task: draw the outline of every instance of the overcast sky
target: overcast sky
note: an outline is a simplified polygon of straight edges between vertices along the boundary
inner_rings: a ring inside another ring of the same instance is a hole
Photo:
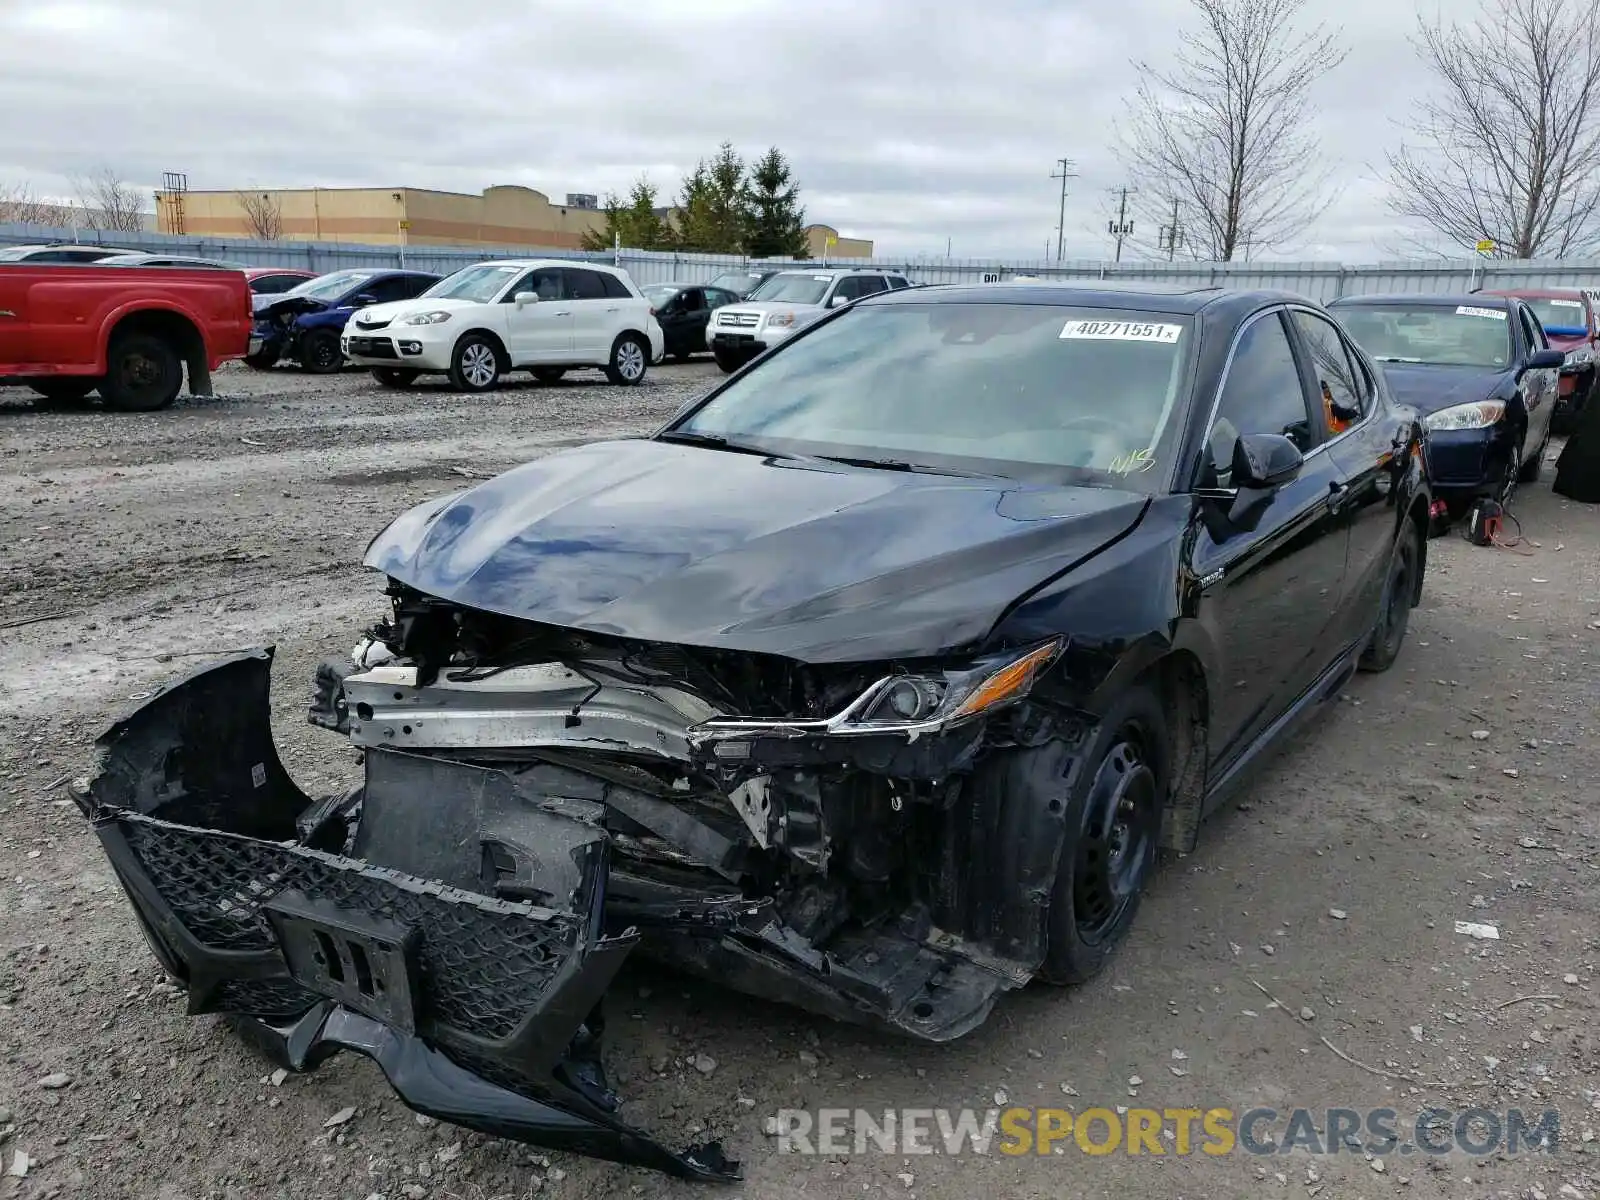
[[[38,194],[70,195],[69,177],[105,163],[148,190],[166,169],[186,172],[191,187],[406,185],[472,192],[500,182],[533,186],[559,201],[568,191],[624,190],[642,171],[670,197],[685,171],[727,139],[750,156],[775,143],[792,159],[809,218],[875,241],[880,255],[944,254],[1038,258],[1054,246],[1059,183],[1050,177],[1056,157],[1076,159],[1065,226],[1068,257],[1110,257],[1104,229],[1110,190],[1123,182],[1114,154],[1113,126],[1136,86],[1129,55],[1163,61],[1190,15],[1189,0],[852,0],[272,0],[0,0],[0,186],[28,182]],[[1336,203],[1303,241],[1273,256],[1375,261],[1403,242],[1383,204],[1382,150],[1398,141],[1409,105],[1424,88],[1409,41],[1419,0],[1313,0],[1308,7],[1342,28],[1350,57],[1317,87],[1318,132],[1343,185]]]

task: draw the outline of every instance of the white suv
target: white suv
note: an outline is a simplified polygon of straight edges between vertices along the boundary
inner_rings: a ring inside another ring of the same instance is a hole
[[[407,387],[422,373],[445,373],[459,392],[482,392],[493,388],[507,371],[527,368],[540,382],[555,382],[570,368],[599,367],[613,384],[636,385],[644,379],[648,365],[662,360],[665,338],[648,302],[623,271],[597,264],[558,260],[512,260],[477,263],[446,277],[415,299],[371,306],[354,313],[342,333],[341,348],[348,361],[368,368],[383,387]]]
[[[781,343],[835,308],[880,291],[905,289],[912,286],[906,277],[895,271],[821,268],[816,270],[790,269],[774,273],[753,290],[745,300],[717,309],[708,327],[708,341],[715,360],[724,372],[732,372],[769,348]]]

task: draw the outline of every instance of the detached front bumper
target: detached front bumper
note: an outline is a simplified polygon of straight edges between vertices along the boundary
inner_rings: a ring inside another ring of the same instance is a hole
[[[562,882],[544,904],[498,898],[351,858],[349,816],[358,794],[314,802],[296,787],[278,760],[269,725],[270,649],[237,654],[162,689],[101,736],[101,769],[74,796],[95,829],[158,960],[187,991],[189,1014],[226,1014],[286,1067],[306,1071],[342,1048],[372,1057],[410,1108],[483,1132],[698,1179],[732,1180],[739,1174],[715,1143],[675,1153],[622,1121],[598,1060],[599,1000],[638,938],[632,931],[608,938],[600,926],[607,863],[599,834],[557,807],[532,814],[542,839],[571,851],[551,873]]]

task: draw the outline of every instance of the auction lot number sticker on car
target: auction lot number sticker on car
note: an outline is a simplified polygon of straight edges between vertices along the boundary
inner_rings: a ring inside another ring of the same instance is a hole
[[[1061,339],[1147,341],[1162,343],[1176,343],[1179,339],[1183,326],[1179,324],[1089,319],[1076,319],[1067,322],[1059,335]]]
[[[1455,314],[1493,319],[1503,321],[1507,319],[1506,311],[1495,309],[1463,305],[1457,307]]]

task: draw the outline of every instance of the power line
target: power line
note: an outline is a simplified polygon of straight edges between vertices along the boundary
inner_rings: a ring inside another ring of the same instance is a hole
[[[1061,179],[1060,204],[1057,232],[1057,250],[1056,259],[1058,263],[1063,259],[1064,245],[1064,221],[1068,179],[1077,177],[1074,161],[1066,157],[1055,160],[1060,169],[1059,174],[1053,171],[1050,177]]]

